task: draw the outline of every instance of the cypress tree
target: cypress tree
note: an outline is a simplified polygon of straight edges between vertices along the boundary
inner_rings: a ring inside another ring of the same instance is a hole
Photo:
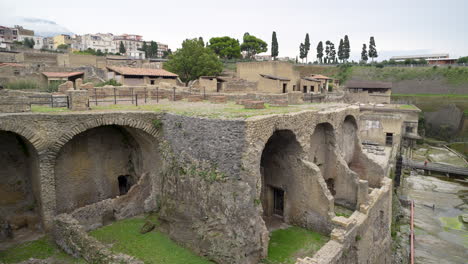
[[[350,57],[350,44],[349,39],[347,35],[345,35],[344,40],[344,56],[345,62],[346,60],[347,62]]]
[[[275,60],[279,53],[279,48],[277,39],[275,30],[274,32],[273,30],[272,37],[272,42],[271,55],[274,59]]]
[[[319,61],[319,63],[323,63],[323,59],[322,61],[323,55],[323,45],[322,41],[320,41],[317,46],[317,57]]]
[[[367,49],[366,44],[363,44],[363,46],[361,54],[361,61],[365,62],[366,63],[368,59],[367,53]]]
[[[326,64],[329,63],[330,55],[330,43],[331,43],[328,39],[326,42],[325,54],[326,54],[325,58],[325,62]]]
[[[121,54],[125,54],[126,53],[126,49],[122,41],[120,41],[119,49],[119,53]]]
[[[340,39],[340,41],[338,49],[338,58],[342,63],[344,60],[344,44],[343,39]]]
[[[156,58],[158,54],[158,46],[156,42],[155,41],[151,41],[150,48],[149,46],[150,52],[150,57],[152,58]]]
[[[309,53],[310,47],[310,42],[309,35],[307,32],[306,35],[304,45],[304,55],[306,59],[306,63],[307,63],[308,51]]]
[[[372,60],[373,62],[373,59],[378,57],[378,53],[377,53],[375,41],[373,36],[370,37],[369,50],[368,54],[369,56]]]
[[[329,56],[330,54],[330,60],[332,63],[336,63],[336,52],[334,44],[331,41],[330,43],[330,51]]]
[[[303,60],[306,56],[305,46],[302,42],[300,45],[300,52],[299,56],[302,62],[303,62]]]
[[[144,52],[145,54],[145,58],[148,58],[149,56],[149,52],[148,54],[149,50],[146,42],[143,42],[142,48],[140,50]]]

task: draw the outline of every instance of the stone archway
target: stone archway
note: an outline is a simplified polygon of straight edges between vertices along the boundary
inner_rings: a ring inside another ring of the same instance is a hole
[[[18,134],[13,132],[0,130],[0,216],[0,242],[8,238],[22,237],[26,237],[34,232],[42,230],[42,224],[40,218],[41,212],[39,159],[37,151],[30,141]]]
[[[335,187],[336,167],[337,158],[336,155],[336,141],[335,134],[333,126],[329,123],[319,123],[315,128],[314,132],[311,136],[310,141],[310,149],[309,154],[310,160],[320,168],[322,175],[326,182],[331,194],[335,197],[336,191]]]
[[[320,169],[313,164],[305,160],[305,154],[294,133],[290,130],[276,130],[266,143],[261,156],[260,169],[262,186],[261,193],[261,199],[263,211],[263,218],[269,230],[273,230],[282,222],[303,227],[326,234],[331,230],[329,215],[329,211],[333,209],[333,199],[326,187],[324,180],[320,176]]]
[[[162,165],[158,149],[158,139],[140,129],[117,125],[104,125],[91,128],[75,135],[62,147],[56,156],[54,163],[56,194],[56,203],[57,213],[69,212],[77,208],[121,195],[126,194],[133,184],[137,182],[143,173],[156,174]]]

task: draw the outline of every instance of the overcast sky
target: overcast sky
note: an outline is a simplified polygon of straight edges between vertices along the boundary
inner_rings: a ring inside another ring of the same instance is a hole
[[[374,36],[379,54],[379,59],[386,59],[390,56],[426,53],[449,53],[451,57],[468,56],[468,0],[393,0],[389,1],[369,0],[328,0],[324,1],[308,0],[242,0],[232,1],[210,0],[168,0],[164,1],[144,0],[137,1],[119,0],[106,1],[100,0],[84,0],[68,2],[63,0],[0,0],[0,25],[10,26],[21,22],[30,26],[45,26],[38,21],[25,23],[24,19],[34,18],[52,21],[76,34],[110,32],[115,34],[128,33],[143,35],[145,40],[154,40],[168,44],[172,50],[178,49],[184,39],[202,36],[206,42],[213,36],[230,36],[241,40],[245,31],[266,41],[270,47],[272,31],[276,31],[279,44],[279,56],[295,57],[299,52],[299,44],[304,41],[305,34],[309,33],[311,41],[311,53],[308,60],[315,60],[315,48],[319,40],[334,42],[336,47],[343,36],[348,33],[351,45],[352,58],[358,61],[363,43],[368,43],[370,36]]]

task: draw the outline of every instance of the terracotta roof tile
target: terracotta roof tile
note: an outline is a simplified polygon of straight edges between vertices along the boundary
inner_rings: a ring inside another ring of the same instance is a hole
[[[118,73],[122,75],[144,76],[149,76],[168,77],[178,77],[178,75],[163,69],[158,69],[140,68],[120,67],[106,67],[110,70]]]
[[[46,77],[51,78],[59,78],[72,77],[78,75],[84,74],[84,72],[42,72]]]

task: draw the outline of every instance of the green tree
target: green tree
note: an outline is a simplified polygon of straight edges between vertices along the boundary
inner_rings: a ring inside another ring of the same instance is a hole
[[[460,57],[457,61],[457,63],[468,63],[468,56],[464,56],[466,57]]]
[[[372,61],[375,60],[373,59],[378,57],[378,53],[377,53],[375,41],[373,36],[371,36],[370,39],[368,55],[372,60]]]
[[[344,48],[345,50],[343,39],[340,39],[340,41],[338,49],[338,59],[342,62],[344,62],[345,57],[344,56],[344,51],[345,53]]]
[[[155,41],[151,41],[149,48],[149,57],[152,58],[157,58],[158,56],[158,45]]]
[[[226,36],[222,37],[215,37],[210,39],[209,43],[210,44],[206,46],[215,52],[214,53],[218,55],[220,58],[227,59],[240,58],[241,56],[241,51],[239,42],[236,39]]]
[[[331,43],[328,39],[325,44],[326,44],[325,53],[326,57],[325,55],[325,62],[326,64],[329,63],[330,53],[330,43]]]
[[[120,41],[119,49],[119,53],[124,54],[126,53],[126,49],[122,41]]]
[[[319,63],[323,63],[323,54],[324,56],[323,51],[323,45],[322,41],[320,41],[317,46],[317,57],[319,61]]]
[[[365,63],[368,61],[367,49],[366,44],[363,44],[363,46],[361,54],[361,61]]]
[[[306,56],[305,45],[302,43],[301,42],[299,49],[299,59],[300,57],[302,64],[303,62],[303,60]]]
[[[66,50],[70,47],[69,46],[68,44],[61,44],[57,46],[57,49],[62,50]]]
[[[33,48],[35,44],[34,40],[31,38],[26,38],[23,40],[23,44],[25,47],[32,48]]]
[[[145,58],[149,58],[149,53],[148,55],[149,49],[147,43],[144,41],[141,49],[138,50],[145,52]]]
[[[345,35],[344,40],[344,60],[347,62],[350,57],[350,52],[351,52],[350,48],[350,44],[349,40],[348,35]]]
[[[200,36],[198,39],[198,40],[200,43],[200,45],[201,43],[204,47],[205,45],[203,38]]]
[[[221,73],[223,69],[223,65],[222,63],[212,49],[203,46],[198,39],[186,39],[182,44],[182,48],[179,49],[171,55],[169,56],[169,60],[164,64],[164,68],[179,75],[180,79],[187,84],[189,81],[197,79],[201,76],[208,76],[217,75]]]
[[[329,60],[330,63],[334,63],[338,62],[336,60],[336,52],[334,44],[331,42],[329,42],[330,45]]]
[[[306,35],[304,45],[304,54],[305,56],[306,62],[307,64],[308,53],[310,49],[310,42],[309,35],[307,32]]]
[[[166,59],[167,58],[171,55],[172,55],[172,53],[171,49],[167,49],[169,50],[163,52],[162,58]]]
[[[99,49],[97,49],[96,54],[95,52],[96,56],[104,56],[104,53]]]
[[[247,53],[247,57],[249,58],[253,58],[256,54],[260,53],[265,52],[268,50],[268,44],[264,41],[246,32],[243,38],[243,42],[240,47],[241,51],[245,51]]]
[[[276,33],[277,32],[273,31],[272,36],[271,52],[271,56],[272,56],[275,61],[279,53],[279,48]]]

